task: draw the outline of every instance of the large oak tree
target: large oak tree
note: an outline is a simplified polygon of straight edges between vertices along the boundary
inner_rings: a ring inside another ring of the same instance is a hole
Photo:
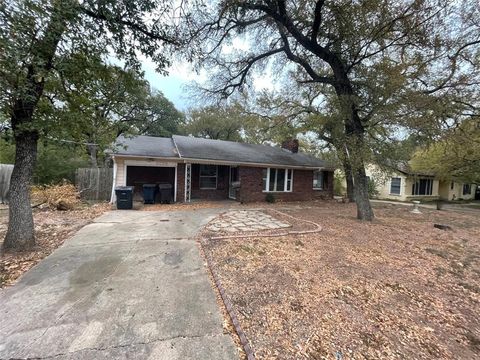
[[[364,168],[371,152],[367,141],[368,131],[383,121],[395,121],[399,115],[403,117],[402,126],[426,129],[437,120],[456,117],[449,111],[454,108],[460,112],[468,93],[476,93],[475,83],[478,78],[478,45],[480,41],[478,26],[478,5],[474,0],[460,2],[420,0],[401,1],[389,0],[339,1],[319,0],[315,1],[299,0],[229,0],[208,2],[207,6],[199,7],[196,16],[190,20],[189,27],[193,40],[190,49],[202,64],[218,70],[212,78],[209,92],[227,97],[249,84],[251,76],[266,68],[277,74],[283,70],[298,73],[295,81],[303,87],[322,86],[334,95],[335,113],[337,136],[333,141],[342,145],[341,157],[353,176],[358,219],[372,220],[373,214],[368,198],[368,186]]]
[[[15,166],[11,180],[8,230],[3,245],[4,249],[24,250],[35,245],[33,218],[30,205],[29,188],[37,156],[37,142],[42,132],[48,128],[48,118],[39,116],[46,86],[54,73],[62,73],[61,64],[65,58],[80,53],[88,58],[88,55],[109,52],[124,60],[128,66],[138,66],[137,55],[142,54],[151,58],[162,71],[168,64],[168,46],[178,46],[176,34],[167,24],[174,9],[170,1],[140,0],[52,0],[48,1],[19,0],[0,3],[0,107],[3,112],[8,114],[16,145]],[[69,123],[61,124],[68,128]]]

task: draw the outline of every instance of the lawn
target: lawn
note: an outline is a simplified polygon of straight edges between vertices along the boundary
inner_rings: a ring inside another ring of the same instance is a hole
[[[319,223],[324,228],[320,233],[274,237],[255,237],[236,239],[204,240],[205,246],[250,343],[259,359],[347,359],[412,358],[421,359],[444,358],[471,359],[480,358],[480,261],[480,211],[464,213],[423,209],[421,215],[410,214],[409,207],[379,203],[375,207],[376,219],[372,224],[356,221],[354,205],[329,202],[320,202],[294,206],[278,204],[274,206],[290,215]],[[433,228],[434,223],[449,224],[453,229],[447,231]]]

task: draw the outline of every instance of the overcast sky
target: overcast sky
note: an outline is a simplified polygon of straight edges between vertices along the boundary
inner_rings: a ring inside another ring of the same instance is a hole
[[[155,64],[147,59],[142,59],[142,67],[145,73],[145,77],[150,83],[151,87],[160,90],[171,101],[172,101],[177,109],[184,111],[195,105],[190,101],[189,96],[186,92],[185,86],[193,81],[201,83],[205,82],[208,78],[208,73],[204,70],[197,74],[193,69],[192,65],[186,62],[174,61],[175,64],[168,69],[168,76],[163,76],[155,71]],[[254,89],[258,91],[264,89],[273,89],[274,85],[271,78],[268,73],[255,75],[253,82]]]

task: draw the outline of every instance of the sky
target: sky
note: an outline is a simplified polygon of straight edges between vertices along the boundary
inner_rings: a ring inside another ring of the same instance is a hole
[[[168,75],[165,76],[160,74],[155,71],[155,65],[149,60],[146,59],[142,61],[142,68],[145,73],[145,77],[149,82],[152,88],[159,90],[171,101],[172,101],[177,109],[183,111],[187,110],[192,105],[185,90],[185,86],[192,81],[204,82],[206,78],[206,74],[197,74],[191,65],[187,63],[176,62],[175,64],[168,69]]]
[[[168,75],[164,76],[155,71],[155,64],[149,60],[144,58],[142,61],[142,68],[145,73],[145,77],[149,82],[152,88],[159,90],[172,102],[178,110],[183,111],[195,105],[190,98],[186,90],[187,85],[194,82],[203,83],[208,80],[208,73],[205,69],[198,73],[194,70],[192,65],[187,62],[176,61],[174,65],[168,68]],[[267,89],[271,90],[275,88],[273,81],[267,70],[260,74],[255,74],[253,81],[253,86],[256,91]]]

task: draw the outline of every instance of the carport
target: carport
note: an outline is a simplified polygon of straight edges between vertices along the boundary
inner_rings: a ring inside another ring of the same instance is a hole
[[[176,166],[169,167],[159,166],[148,166],[126,165],[126,186],[135,186],[134,198],[138,199],[142,197],[143,184],[157,184],[155,185],[166,183],[171,184],[174,189],[175,189]]]
[[[177,162],[171,161],[163,161],[153,158],[144,159],[131,157],[127,158],[116,158],[114,162],[114,177],[112,193],[112,201],[116,201],[114,189],[117,186],[135,186],[134,198],[137,200],[143,198],[143,184],[153,184],[168,183],[173,186],[173,191],[174,201],[176,201],[177,183]]]

